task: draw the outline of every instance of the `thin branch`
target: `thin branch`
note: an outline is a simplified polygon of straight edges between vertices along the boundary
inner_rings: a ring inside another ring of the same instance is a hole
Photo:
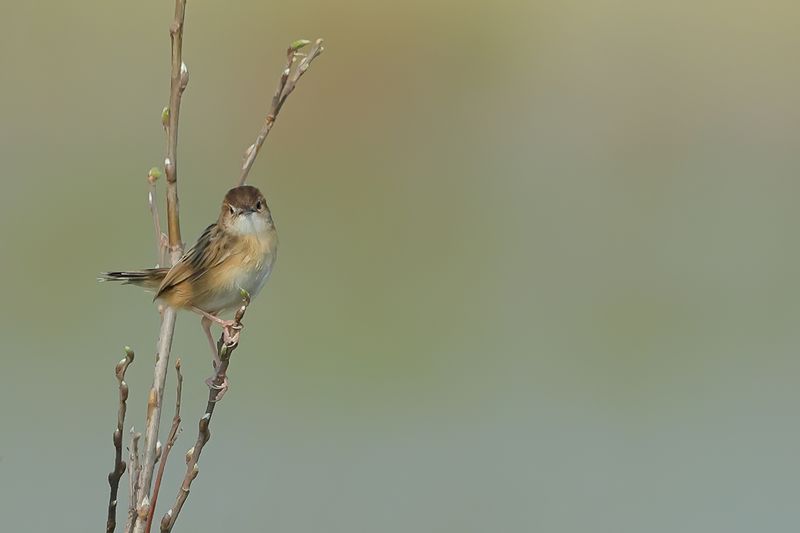
[[[271,102],[271,106],[264,123],[254,143],[249,146],[245,153],[238,184],[240,186],[244,184],[257,156],[277,117],[286,100],[295,88],[297,83],[312,63],[324,50],[322,39],[317,39],[306,56],[298,51],[311,42],[306,40],[298,40],[291,44],[287,51],[287,63],[281,75],[275,92]],[[296,65],[294,72],[291,68]]]
[[[117,422],[117,426],[113,434],[113,440],[115,451],[114,469],[108,474],[108,480],[110,487],[110,494],[108,508],[107,524],[106,529],[107,533],[113,533],[116,528],[116,513],[119,483],[126,469],[126,464],[122,457],[122,434],[126,412],[126,404],[129,392],[128,386],[124,379],[128,366],[134,361],[134,353],[130,348],[125,347],[125,357],[116,365],[115,372],[119,390],[119,402]]]
[[[181,256],[183,247],[180,230],[177,185],[177,157],[178,123],[180,112],[181,97],[188,83],[188,70],[182,59],[182,45],[186,0],[176,0],[174,18],[170,26],[171,46],[171,73],[170,98],[167,122],[168,136],[165,169],[167,188],[167,212],[168,234],[171,264],[175,264]],[[150,509],[150,499],[149,494],[157,457],[158,432],[162,408],[163,395],[176,319],[176,311],[167,306],[163,312],[158,344],[153,384],[149,394],[144,443],[144,457],[137,500],[137,517],[134,528],[135,533],[143,532]]]
[[[154,371],[154,384],[149,393],[147,407],[144,459],[139,478],[139,488],[137,500],[137,519],[134,531],[139,532],[144,531],[145,522],[149,511],[149,492],[158,453],[157,446],[157,440],[164,386],[166,379],[166,368],[171,347],[176,318],[176,313],[174,309],[166,307],[162,316],[162,325],[159,339],[156,365]]]
[[[156,183],[161,174],[158,168],[152,167],[148,173],[147,177],[148,185],[148,206],[152,216],[155,234],[156,254],[156,267],[167,264],[167,259],[168,242],[166,237],[163,233],[161,227],[158,209],[156,202]]]
[[[183,377],[181,373],[181,359],[178,358],[175,365],[177,381],[176,406],[171,428],[166,443],[163,449],[153,491],[150,514],[149,514],[146,527],[145,532],[150,533],[152,522],[155,512],[162,479],[169,454],[177,439],[180,429],[181,418],[180,414],[182,390]]]
[[[189,78],[188,69],[182,59],[182,45],[186,0],[175,0],[175,16],[170,27],[171,45],[171,74],[170,99],[167,120],[167,154],[165,162],[165,169],[167,185],[167,211],[170,249],[173,253],[173,264],[181,255],[174,256],[176,250],[181,250],[182,244],[178,211],[177,180],[177,159],[178,127],[182,95],[186,88]]]
[[[227,371],[232,353],[238,347],[238,341],[232,341],[226,345],[224,333],[220,338],[217,345],[221,364],[216,368],[212,383],[209,389],[209,395],[205,412],[198,423],[198,435],[195,444],[186,454],[187,470],[173,507],[169,509],[161,519],[160,529],[162,533],[170,533],[189,494],[192,482],[197,476],[199,472],[198,462],[204,446],[211,437],[209,426],[216,404],[221,399],[225,389],[224,384],[227,378]],[[235,326],[240,326],[250,301],[249,295],[243,293],[244,301],[234,317]]]
[[[124,531],[128,533],[132,532],[137,514],[136,507],[136,497],[139,487],[139,478],[141,471],[141,467],[138,447],[138,443],[141,437],[141,433],[135,432],[133,426],[130,431],[131,437],[129,478],[129,500],[128,517],[126,522]]]

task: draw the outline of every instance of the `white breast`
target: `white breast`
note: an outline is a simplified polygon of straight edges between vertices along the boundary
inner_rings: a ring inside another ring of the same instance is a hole
[[[244,270],[236,279],[237,288],[246,290],[250,295],[252,299],[260,292],[270,275],[275,258],[274,253],[265,253],[260,263],[260,267],[254,270]]]
[[[241,290],[245,289],[253,300],[267,282],[277,256],[277,236],[273,226],[267,227],[263,226],[260,219],[245,221],[241,229],[250,231],[241,231],[241,242],[235,247],[236,252],[228,261],[227,275],[224,280],[220,278],[219,290],[207,295],[207,299],[203,303],[203,308],[211,313],[229,311],[237,308],[242,304]]]

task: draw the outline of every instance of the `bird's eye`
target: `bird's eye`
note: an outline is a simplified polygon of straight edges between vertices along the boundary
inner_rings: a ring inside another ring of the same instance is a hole
[[[262,210],[263,205],[261,201],[259,199],[256,204],[256,208],[258,211]]]
[[[229,210],[232,216],[236,214],[236,211],[234,207],[230,205],[228,205]]]

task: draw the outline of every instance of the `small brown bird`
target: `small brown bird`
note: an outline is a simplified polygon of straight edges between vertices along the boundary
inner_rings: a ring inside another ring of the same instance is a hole
[[[237,308],[242,304],[242,288],[254,299],[268,279],[276,259],[278,241],[275,227],[265,198],[256,187],[244,185],[231,189],[225,196],[217,222],[208,226],[197,241],[172,268],[154,268],[135,271],[104,272],[100,280],[113,280],[140,286],[156,292],[154,298],[175,309],[188,309],[202,315],[201,325],[207,337],[217,366],[219,361],[216,345],[210,330],[212,321],[222,325],[227,339],[235,340],[239,333],[233,329],[234,321],[221,319],[219,315]]]

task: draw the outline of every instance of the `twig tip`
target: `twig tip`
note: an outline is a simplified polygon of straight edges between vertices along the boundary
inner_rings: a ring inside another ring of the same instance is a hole
[[[147,178],[148,182],[152,185],[161,177],[161,172],[158,167],[152,167],[148,172]]]
[[[299,39],[291,43],[289,48],[290,52],[295,52],[301,49],[311,43],[311,41],[306,39]]]
[[[240,288],[240,295],[243,301],[246,305],[249,305],[251,297],[248,291],[243,288]]]

